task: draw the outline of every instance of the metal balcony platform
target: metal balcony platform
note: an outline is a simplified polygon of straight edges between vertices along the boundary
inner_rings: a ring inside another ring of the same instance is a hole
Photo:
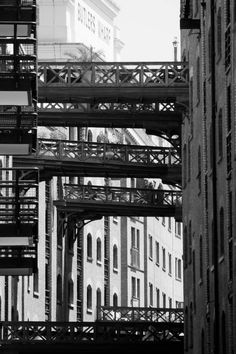
[[[116,99],[116,102],[129,102],[129,100],[139,102],[152,102],[161,99],[166,102],[171,101],[184,102],[188,102],[188,64],[180,62],[169,62],[131,63],[100,62],[80,63],[66,62],[62,63],[48,62],[40,62],[38,68],[39,98],[39,102],[57,102],[76,103],[80,102],[87,103],[93,103],[97,100],[101,101],[112,102]]]
[[[64,184],[64,194],[63,198],[54,202],[59,211],[69,215],[75,214],[84,219],[85,219],[86,215],[109,216],[146,216],[175,217],[180,219],[182,198],[182,192],[174,190],[159,190],[149,189],[127,188],[107,186],[81,185],[73,184]]]
[[[24,157],[22,156],[14,157],[14,166],[18,167],[31,166],[39,167],[41,180],[57,176],[83,176],[106,177],[114,177],[118,178],[125,177],[145,177],[162,178],[166,183],[177,184],[181,184],[181,165],[180,158],[176,150],[172,148],[157,147],[151,146],[129,145],[72,141],[62,140],[53,140],[39,139],[38,141],[36,154]]]

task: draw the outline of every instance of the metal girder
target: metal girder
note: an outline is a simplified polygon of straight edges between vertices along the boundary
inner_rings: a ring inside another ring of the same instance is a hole
[[[59,211],[73,213],[84,216],[93,212],[97,215],[110,216],[169,216],[175,217],[181,209],[181,204],[182,192],[174,190],[158,190],[150,189],[128,188],[105,186],[101,186],[66,184],[64,186],[64,198],[54,202]]]
[[[40,180],[54,176],[80,176],[127,177],[158,177],[163,179],[171,184],[180,184],[181,180],[181,164],[180,157],[175,149],[162,147],[114,144],[86,142],[81,142],[62,140],[39,139],[36,153],[30,156],[15,156],[13,162],[15,166],[37,166],[40,170]]]

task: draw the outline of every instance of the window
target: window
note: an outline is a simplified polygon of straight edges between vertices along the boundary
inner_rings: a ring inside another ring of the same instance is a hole
[[[102,258],[101,253],[101,239],[99,238],[97,238],[97,262],[100,263],[101,263]]]
[[[140,279],[137,279],[137,298],[140,299]]]
[[[87,235],[87,259],[88,261],[92,261],[92,237],[90,233]]]
[[[192,261],[192,231],[191,220],[189,223],[188,238],[188,261],[190,265]]]
[[[118,249],[116,245],[114,245],[113,248],[113,269],[117,270],[118,268]]]
[[[149,235],[149,257],[152,261],[153,255],[153,239],[151,235]]]
[[[69,305],[73,305],[74,301],[74,283],[72,279],[69,279],[68,284],[68,303]]]
[[[202,237],[200,234],[199,243],[199,272],[200,280],[204,279],[203,278],[203,250]]]
[[[96,300],[97,308],[98,310],[101,306],[101,291],[99,287],[96,292]]]
[[[191,151],[191,142],[189,139],[188,144],[188,181],[192,180],[191,179],[191,158],[192,160]]]
[[[159,308],[160,306],[160,291],[157,287],[156,289],[156,307]]]
[[[92,288],[89,284],[87,287],[87,312],[91,313],[92,311]]]
[[[172,257],[170,253],[168,255],[169,271],[169,275],[173,274],[172,273]]]
[[[162,217],[162,223],[164,227],[165,225],[165,217]]]
[[[201,97],[201,92],[200,77],[201,70],[200,69],[200,59],[198,56],[196,66],[196,90],[197,98],[197,102],[199,102]]]
[[[183,186],[185,186],[187,181],[187,150],[186,145],[185,143],[183,150]]]
[[[33,292],[37,294],[38,294],[39,290],[39,279],[38,268],[37,270],[33,275]]]
[[[172,308],[172,298],[169,297],[168,301],[169,299],[169,308]]]
[[[175,222],[175,236],[177,237],[181,237],[181,222]]]
[[[149,283],[149,302],[150,306],[153,306],[153,284],[151,283]]]
[[[222,109],[220,109],[218,117],[218,154],[219,158],[221,158],[223,154],[223,132],[222,115]]]
[[[172,218],[170,217],[168,217],[168,230],[171,231],[171,228],[172,224],[171,226]]]
[[[92,142],[93,138],[93,135],[91,130],[89,128],[88,133],[88,142]]]
[[[231,64],[231,27],[229,23],[225,32],[225,70],[227,71],[229,68]]]
[[[118,297],[116,293],[114,293],[113,296],[113,306],[116,307],[118,306]]]
[[[190,333],[189,340],[190,338],[190,342],[189,344],[191,349],[193,346],[193,306],[191,302],[190,307],[190,322],[189,320],[190,324]]]
[[[188,262],[188,242],[187,235],[188,237],[187,228],[185,225],[183,235],[183,249],[184,247],[183,252],[184,262],[184,266],[186,269]]]
[[[222,23],[221,12],[221,8],[219,8],[217,14],[217,52],[218,58],[220,58],[222,53],[222,42],[221,38],[222,32]]]
[[[162,300],[163,304],[163,308],[166,308],[166,294],[164,293],[162,293],[162,298],[163,302]]]
[[[156,241],[155,243],[156,255],[156,264],[159,265],[160,257],[160,253],[159,255],[160,251],[159,242]]]
[[[181,264],[181,260],[177,258],[175,258],[175,277],[177,280],[181,280],[182,276]]]
[[[165,248],[162,248],[162,262],[163,260],[162,268],[165,272],[166,269],[166,252]]]
[[[221,257],[224,253],[224,210],[222,207],[220,210],[220,227],[219,229],[220,233],[219,237],[220,245],[219,249],[220,247],[220,255]]]
[[[131,288],[132,293],[131,294],[132,298],[135,298],[136,296],[136,278],[134,277],[131,278],[131,282],[132,290]]]
[[[198,183],[198,191],[200,194],[201,190],[201,186],[202,174],[202,170],[201,155],[201,148],[199,145],[198,150],[198,171],[197,175]]]
[[[57,298],[57,304],[61,304],[62,302],[62,278],[60,274],[58,274],[57,277],[57,296],[56,294]]]
[[[138,268],[140,267],[140,230],[137,229],[137,230],[133,227],[131,227],[131,262],[131,266]]]

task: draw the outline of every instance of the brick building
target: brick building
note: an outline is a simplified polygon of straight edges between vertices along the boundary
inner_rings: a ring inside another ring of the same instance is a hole
[[[183,160],[183,223],[184,237],[185,315],[185,350],[189,353],[233,353],[236,347],[235,336],[235,321],[236,317],[235,304],[236,295],[235,280],[236,263],[235,252],[235,229],[236,225],[235,212],[235,110],[236,40],[235,36],[236,24],[236,6],[235,1],[228,0],[206,1],[181,1],[181,21],[182,59],[189,62],[190,88],[190,100],[189,109],[184,117],[182,146]]]

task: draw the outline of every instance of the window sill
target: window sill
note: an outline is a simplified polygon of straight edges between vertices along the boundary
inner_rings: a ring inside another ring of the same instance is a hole
[[[159,262],[156,262],[156,266],[160,267],[158,266],[160,266]]]
[[[74,304],[70,303],[69,305],[68,303],[68,308],[73,310],[74,308]]]
[[[175,280],[179,282],[182,282],[182,279],[181,278],[177,278],[176,276]]]
[[[165,273],[166,272],[166,268],[162,267],[162,269]]]
[[[177,234],[175,234],[175,237],[179,239],[181,239],[181,235]]]
[[[92,309],[87,309],[86,313],[87,311],[87,314],[92,315]]]
[[[118,273],[118,268],[113,268],[113,273],[117,273],[116,274]]]
[[[172,273],[169,272],[168,274],[171,278],[172,277]]]
[[[200,286],[204,283],[203,282],[202,278],[201,278],[198,283],[199,287]]]
[[[152,261],[153,261],[153,258],[149,256],[149,260]]]
[[[96,263],[100,268],[102,266],[102,262],[99,260],[97,260]]]
[[[93,262],[93,258],[91,257],[87,257],[87,262],[92,263]]]

